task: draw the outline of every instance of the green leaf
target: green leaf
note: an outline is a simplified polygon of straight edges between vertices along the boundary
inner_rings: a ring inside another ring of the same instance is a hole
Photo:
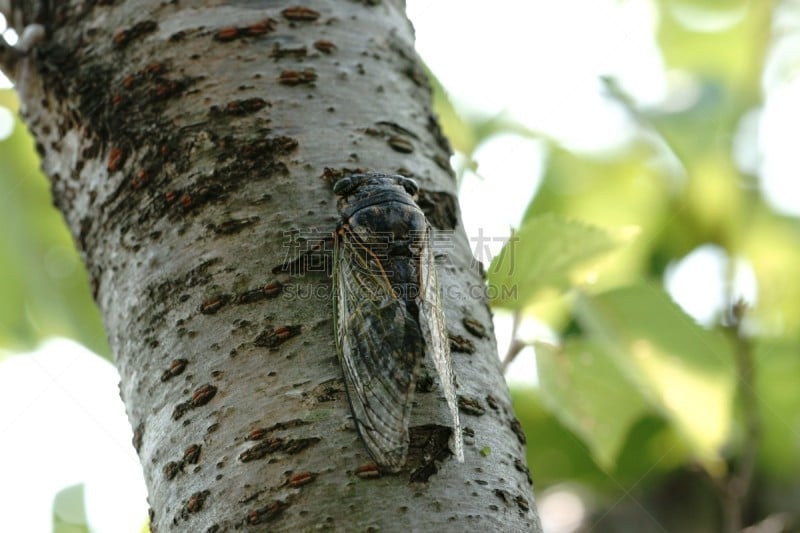
[[[646,283],[622,288],[593,296],[581,295],[576,302],[577,315],[581,324],[593,338],[605,344],[610,356],[650,403],[661,411],[685,438],[698,458],[714,473],[719,466],[719,451],[728,436],[731,424],[734,383],[731,347],[723,337],[700,327],[673,302],[661,288]]]
[[[491,263],[488,274],[489,290],[492,305],[514,309],[524,308],[543,289],[564,290],[577,281],[581,268],[589,266],[592,262],[620,245],[625,240],[604,229],[577,221],[565,219],[553,214],[528,218]]]
[[[53,505],[53,533],[89,533],[85,511],[84,494],[84,488],[83,484],[78,484],[62,489],[56,494]]]
[[[612,467],[632,425],[650,409],[639,391],[618,368],[606,348],[597,343],[585,340],[570,340],[560,349],[544,344],[536,344],[538,374],[542,400],[557,418],[586,442],[598,463],[605,468]]]
[[[624,494],[623,487],[635,485],[641,489],[656,484],[670,471],[686,462],[689,456],[681,439],[661,417],[654,415],[646,415],[634,423],[624,442],[613,469],[601,469],[588,446],[559,420],[550,409],[545,408],[541,388],[519,388],[511,387],[515,415],[519,418],[527,438],[527,460],[537,486],[545,487],[569,480],[609,495]]]
[[[797,472],[800,472],[800,415],[797,410],[800,399],[798,388],[800,381],[800,343],[785,341],[762,341],[755,344],[754,354],[756,377],[756,387],[758,407],[762,418],[763,436],[759,453],[759,461],[767,472],[774,478],[790,482],[797,479]]]
[[[568,219],[578,219],[589,224],[618,231],[635,227],[639,236],[614,252],[614,258],[604,263],[603,277],[596,284],[606,289],[632,282],[643,274],[648,275],[653,267],[653,253],[665,231],[665,226],[675,215],[670,206],[670,192],[673,187],[672,178],[661,161],[665,156],[647,144],[637,143],[622,152],[602,155],[585,155],[554,147],[548,155],[547,166],[541,186],[526,211],[525,220],[553,212]]]

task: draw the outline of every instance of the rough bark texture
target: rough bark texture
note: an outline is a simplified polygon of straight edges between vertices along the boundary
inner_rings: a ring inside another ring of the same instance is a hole
[[[524,436],[514,416],[499,364],[480,269],[475,265],[457,213],[454,180],[448,166],[449,148],[432,113],[429,87],[413,50],[413,32],[400,0],[308,0],[300,6],[282,1],[64,0],[12,2],[14,27],[37,22],[46,28],[46,39],[13,66],[24,114],[53,185],[53,195],[82,252],[122,378],[121,387],[149,490],[153,531],[225,531],[229,530],[538,531],[539,527],[524,452]],[[357,168],[417,177],[423,190],[420,203],[437,230],[455,230],[453,239],[443,241],[447,258],[440,270],[466,436],[466,464],[457,464],[448,451],[448,412],[434,381],[423,379],[413,411],[411,451],[407,470],[396,476],[376,476],[353,426],[334,349],[329,279],[323,274],[289,277],[272,274],[272,268],[300,249],[287,248],[286,232],[331,231],[337,219],[332,182]]]

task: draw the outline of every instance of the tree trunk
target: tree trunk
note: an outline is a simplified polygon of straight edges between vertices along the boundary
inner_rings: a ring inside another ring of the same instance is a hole
[[[1,53],[18,87],[23,111],[52,184],[55,204],[62,211],[85,260],[122,379],[120,386],[148,487],[153,531],[306,530],[464,531],[540,531],[519,428],[499,366],[482,277],[459,220],[448,146],[432,114],[430,91],[413,49],[413,32],[401,0],[307,0],[302,7],[283,1],[200,2],[109,0],[12,1],[12,25],[42,24],[46,37],[25,57],[5,48]],[[408,467],[400,475],[377,475],[353,426],[334,346],[329,279],[322,273],[291,277],[271,273],[274,267],[302,250],[288,241],[287,231],[312,239],[331,231],[338,220],[332,182],[357,169],[414,176],[421,185],[420,203],[439,236],[434,239],[446,256],[439,273],[458,382],[467,463],[459,464],[448,452],[449,413],[434,380],[421,379],[413,411]]]

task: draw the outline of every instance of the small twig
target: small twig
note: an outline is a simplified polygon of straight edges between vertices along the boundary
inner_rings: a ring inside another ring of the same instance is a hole
[[[742,453],[729,474],[721,483],[721,489],[723,502],[724,530],[729,533],[740,533],[743,525],[743,514],[750,496],[761,437],[761,418],[755,388],[755,369],[751,342],[744,335],[742,329],[742,320],[746,310],[746,304],[740,300],[731,306],[729,330],[733,338],[737,380],[745,431]]]
[[[512,333],[511,335],[512,339],[507,352],[503,359],[502,366],[503,372],[505,373],[510,365],[526,345],[527,344],[517,338],[517,333],[521,320],[521,315],[519,311],[514,311],[513,318]]]

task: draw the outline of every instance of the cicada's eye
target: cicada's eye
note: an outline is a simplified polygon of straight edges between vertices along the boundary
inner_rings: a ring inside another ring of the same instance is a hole
[[[398,181],[403,187],[409,195],[413,196],[418,193],[419,187],[415,180],[410,178],[402,177],[398,177]]]
[[[351,192],[354,186],[353,180],[348,177],[339,180],[334,184],[333,191],[336,194],[342,196],[346,195]]]

